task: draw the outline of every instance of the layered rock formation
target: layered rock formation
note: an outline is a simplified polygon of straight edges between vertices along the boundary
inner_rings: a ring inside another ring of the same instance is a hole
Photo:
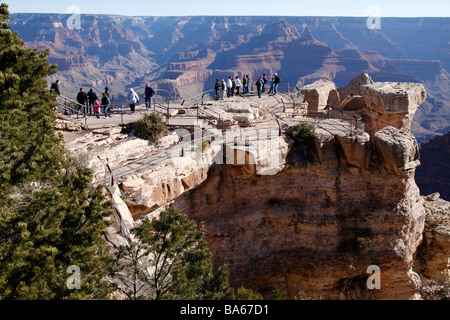
[[[374,124],[365,131],[342,119],[313,119],[286,115],[269,95],[260,99],[252,97],[211,102],[206,108],[222,113],[223,117],[235,120],[240,127],[224,131],[211,129],[194,136],[195,142],[184,140],[189,135],[185,130],[172,133],[159,146],[147,145],[140,140],[114,133],[109,135],[99,131],[89,136],[91,164],[96,170],[96,179],[102,181],[101,169],[109,158],[117,184],[121,189],[135,224],[140,218],[153,217],[170,201],[205,230],[206,239],[212,252],[215,267],[228,264],[231,284],[236,287],[244,286],[260,292],[268,299],[276,287],[291,299],[301,290],[330,299],[414,299],[421,284],[419,274],[433,276],[444,267],[442,260],[447,253],[446,233],[434,238],[431,228],[423,243],[426,214],[424,203],[429,200],[422,197],[414,179],[416,167],[420,164],[417,141],[403,123],[377,129]],[[412,116],[423,97],[423,87],[417,84],[375,83],[361,86],[367,105],[357,113],[369,108],[379,111],[378,118],[388,123],[390,111],[401,111],[401,117]],[[297,143],[283,131],[301,121],[314,123],[316,138],[309,144]],[[373,279],[373,270],[379,270],[380,288],[373,288],[369,284]],[[85,138],[72,139],[72,150],[83,148],[76,145]],[[201,139],[208,143],[206,149],[202,150]],[[246,119],[254,127],[246,128]],[[446,208],[440,215],[448,215]],[[177,143],[183,136],[184,143]]]
[[[450,116],[450,84],[448,46],[448,18],[385,19],[381,30],[368,30],[366,18],[296,17],[134,17],[99,15],[80,15],[80,29],[69,29],[67,25],[69,15],[13,14],[9,22],[13,31],[18,31],[29,47],[50,48],[50,61],[58,64],[58,74],[51,76],[48,81],[62,79],[61,88],[65,94],[74,99],[80,87],[93,87],[100,93],[106,85],[114,96],[123,98],[129,88],[135,88],[141,95],[146,82],[150,82],[161,91],[157,94],[174,98],[186,99],[212,89],[216,79],[225,79],[230,75],[249,74],[253,81],[263,73],[270,75],[277,71],[282,80],[281,88],[285,90],[289,81],[290,88],[301,87],[321,79],[333,80],[340,88],[362,72],[370,73],[376,82],[416,82],[425,84],[428,94],[428,100],[417,113],[412,131],[420,141],[425,141],[436,135],[449,131]],[[419,35],[422,41],[409,41]]]
[[[362,74],[355,78],[351,80],[349,84],[347,86],[339,88],[338,90],[340,98],[343,101],[349,97],[356,96],[362,96],[363,92],[363,90],[362,86],[364,85],[373,84],[374,82],[368,73],[362,73]]]
[[[206,229],[206,234],[216,265],[228,264],[231,282],[235,286],[244,285],[261,292],[268,298],[274,288],[279,288],[291,298],[300,290],[325,296],[331,299],[411,299],[419,285],[417,275],[412,271],[413,255],[421,241],[424,221],[424,212],[419,191],[414,181],[414,167],[406,165],[412,159],[401,157],[403,153],[415,155],[416,145],[403,145],[400,141],[402,152],[395,152],[396,156],[392,158],[393,149],[375,148],[376,156],[370,157],[371,149],[365,147],[370,141],[363,132],[354,152],[349,151],[348,143],[341,144],[339,136],[348,136],[331,129],[338,123],[319,123],[315,146],[310,158],[298,147],[292,147],[287,155],[287,164],[283,170],[275,175],[261,176],[255,173],[254,164],[213,166],[207,180],[197,188],[175,200],[175,205]],[[382,290],[367,290],[366,281],[368,277],[367,268],[373,264],[382,269]],[[380,135],[380,144],[389,145],[391,136]],[[370,160],[367,167],[367,154]]]
[[[340,99],[339,94],[335,85],[333,82],[327,80],[321,79],[309,85],[302,87],[301,91],[304,96],[304,100],[308,105],[308,114],[312,115],[317,114],[319,110],[324,110],[328,106],[339,105]]]
[[[426,99],[426,92],[423,85],[414,83],[376,83],[362,86],[363,93],[366,103],[367,108],[363,117],[370,131],[374,132],[388,125],[391,125],[402,130],[409,132],[413,119],[413,117],[417,109]]]

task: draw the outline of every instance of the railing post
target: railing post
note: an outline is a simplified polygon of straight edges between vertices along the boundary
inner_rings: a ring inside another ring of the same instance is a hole
[[[64,115],[68,115],[67,106],[67,101],[68,100],[64,99]]]

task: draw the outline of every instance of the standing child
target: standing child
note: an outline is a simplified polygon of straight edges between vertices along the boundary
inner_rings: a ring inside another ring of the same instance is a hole
[[[100,110],[101,106],[98,100],[98,99],[94,101],[94,115],[98,116],[96,117],[99,118],[100,118]]]

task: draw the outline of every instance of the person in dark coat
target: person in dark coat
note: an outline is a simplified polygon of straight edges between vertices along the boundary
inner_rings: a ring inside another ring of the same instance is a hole
[[[232,77],[231,80],[232,82],[231,95],[233,97],[235,96],[236,84],[234,77]]]
[[[258,97],[261,98],[262,89],[264,84],[262,76],[257,80],[256,85],[257,89]]]
[[[144,96],[146,108],[146,110],[151,110],[153,96],[155,95],[155,92],[153,88],[147,82],[145,89]]]
[[[62,96],[61,95],[59,84],[60,84],[60,80],[56,80],[51,86],[50,90],[55,92],[58,96]]]
[[[243,90],[243,94],[249,93],[248,92],[248,86],[247,77],[244,73],[242,80]]]
[[[105,87],[105,91],[104,92],[109,100],[109,101],[111,100],[111,96],[109,90],[109,88],[107,87]],[[102,106],[102,111],[104,111],[103,107]]]
[[[98,98],[96,94],[93,90],[92,87],[87,94],[88,98],[89,112],[90,115],[92,115],[94,104],[97,99],[98,101]]]
[[[215,88],[214,86],[215,94],[215,100],[218,100],[220,96],[219,95],[219,91],[221,87],[220,82],[219,84],[219,79],[216,79]]]
[[[281,81],[280,78],[277,73],[273,74],[275,75],[274,82],[274,94],[277,94],[278,90],[278,86]]]
[[[102,94],[101,104],[102,108],[105,114],[105,118],[109,117],[107,116],[111,117],[112,116],[108,115],[108,112],[110,108],[109,103],[110,105],[110,102],[109,97],[108,97],[106,92]]]
[[[76,100],[77,98],[78,105],[78,109],[77,118],[78,116],[79,118],[81,109],[83,108],[83,112],[84,114],[88,112],[87,111],[86,108],[88,99],[87,95],[84,91],[83,88],[80,88],[80,92],[78,94]]]

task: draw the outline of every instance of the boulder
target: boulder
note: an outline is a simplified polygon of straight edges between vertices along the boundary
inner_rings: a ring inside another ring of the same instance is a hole
[[[405,114],[414,115],[419,105],[423,103],[426,99],[426,92],[423,84],[415,83],[403,83],[382,82],[364,85],[361,88],[367,107],[381,114]]]
[[[374,82],[371,78],[368,73],[364,73],[351,80],[351,82],[346,87],[342,87],[338,89],[339,94],[341,98],[341,100],[343,100],[348,97],[355,96],[361,96],[362,94],[362,88],[360,88],[364,85],[373,84]]]
[[[308,113],[311,114],[317,113],[318,111],[326,108],[330,103],[334,105],[339,103],[339,95],[336,88],[335,84],[328,80],[322,79],[310,84],[305,86],[300,90],[304,96],[304,101],[308,103]]]
[[[346,160],[349,165],[364,169],[368,167],[371,159],[372,151],[372,145],[370,135],[365,132],[361,132],[360,134],[354,135],[344,135],[346,136],[337,135],[336,137],[344,153]]]
[[[376,83],[362,86],[362,94],[365,100],[366,107],[361,111],[361,116],[365,124],[365,130],[371,135],[387,126],[392,126],[402,131],[409,132],[413,121],[414,115],[419,105],[425,101],[426,97],[426,92],[423,85],[418,83],[399,83],[386,82],[382,83]]]
[[[405,171],[413,169],[420,165],[419,156],[419,149],[418,144],[414,136],[409,133],[401,131],[393,127],[387,127],[375,133],[374,143],[379,156],[382,163],[380,164],[387,170],[397,174],[401,174]]]

